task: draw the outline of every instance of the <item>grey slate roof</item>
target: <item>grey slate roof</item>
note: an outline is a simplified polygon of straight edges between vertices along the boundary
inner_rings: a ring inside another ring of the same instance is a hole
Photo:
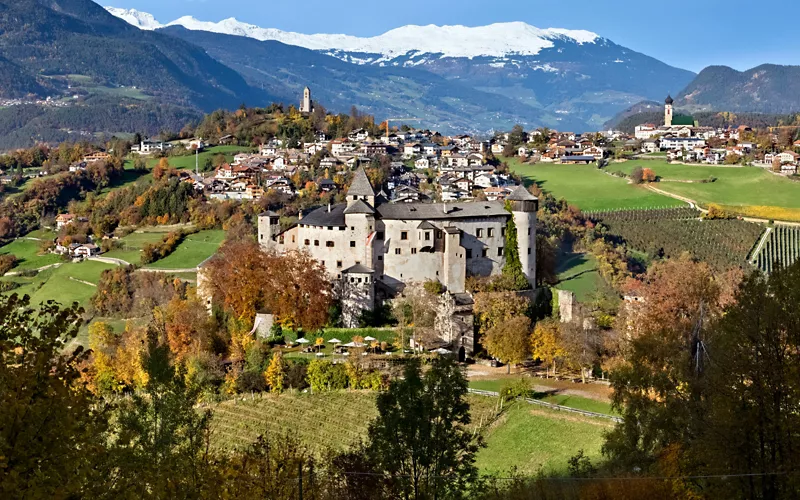
[[[374,214],[376,211],[365,202],[361,200],[357,200],[348,207],[342,212],[345,214]]]
[[[329,212],[327,207],[321,207],[311,212],[298,221],[298,224],[323,227],[328,226],[345,226],[345,222],[344,211],[347,206],[344,202],[331,207],[331,211]]]
[[[374,272],[373,270],[361,264],[357,264],[342,271],[342,274],[348,274],[352,273],[357,274],[370,274]]]
[[[511,193],[506,199],[513,201],[535,201],[538,199],[526,190],[524,186],[518,185]]]
[[[434,225],[427,221],[424,221],[418,225],[417,229],[428,230],[432,230],[437,228]]]
[[[359,167],[355,173],[353,181],[347,193],[347,196],[366,196],[375,197],[375,192],[363,168]]]
[[[377,211],[381,219],[406,220],[441,220],[463,218],[498,217],[510,216],[501,202],[467,202],[465,203],[410,203],[378,205]],[[444,208],[448,209],[446,214]]]

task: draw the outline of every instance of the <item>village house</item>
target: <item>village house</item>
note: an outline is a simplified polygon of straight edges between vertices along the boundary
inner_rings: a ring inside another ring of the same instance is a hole
[[[97,151],[99,152],[94,152],[88,155],[86,155],[82,158],[82,162],[86,163],[101,162],[106,162],[111,160],[112,156],[105,152]]]
[[[60,229],[65,226],[74,223],[77,217],[73,214],[59,214],[55,220],[57,229]]]

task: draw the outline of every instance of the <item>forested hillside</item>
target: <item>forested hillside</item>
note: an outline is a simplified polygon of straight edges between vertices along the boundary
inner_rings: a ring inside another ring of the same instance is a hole
[[[700,72],[697,76],[676,98],[676,105],[684,107],[688,106],[702,109],[725,110],[734,112],[789,113],[800,111],[800,66],[784,66],[765,64],[749,70],[741,72],[725,66],[711,66]]]
[[[256,101],[267,98],[263,93],[248,86],[240,75],[211,58],[195,46],[159,33],[143,32],[112,16],[92,0],[0,0],[0,61],[0,68],[8,85],[0,85],[0,96],[13,97],[29,93],[44,97],[45,92],[57,95],[67,87],[66,75],[85,75],[109,87],[136,86],[151,94],[174,102],[210,110],[222,106],[232,107],[246,100]]]

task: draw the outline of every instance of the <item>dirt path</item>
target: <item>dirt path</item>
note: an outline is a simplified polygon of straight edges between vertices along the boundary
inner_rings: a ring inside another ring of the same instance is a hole
[[[78,279],[70,276],[69,279],[76,282],[87,285],[92,287],[97,288],[97,285],[93,283],[83,280]]]
[[[643,187],[656,193],[676,199],[687,203],[692,207],[704,213],[708,213],[708,210],[701,208],[695,200],[662,190],[655,187],[651,184],[648,184]],[[741,217],[742,220],[750,222],[766,224],[770,223],[770,220],[766,219],[749,217]],[[800,227],[800,223],[796,222],[773,220],[775,224],[798,227]]]
[[[40,272],[51,268],[55,268],[59,267],[63,264],[61,263],[56,263],[48,265],[35,269],[35,271]],[[25,272],[26,271],[11,271],[2,276],[5,276],[10,277],[14,276],[18,276]]]

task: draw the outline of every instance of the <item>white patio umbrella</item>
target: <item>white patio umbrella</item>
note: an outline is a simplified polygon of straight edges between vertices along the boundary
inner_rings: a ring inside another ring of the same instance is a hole
[[[352,348],[356,347],[356,343],[354,342],[349,342],[351,343],[343,344],[342,347],[344,347]]]
[[[333,338],[329,340],[328,343],[337,344],[343,343],[342,342],[342,341],[336,338]]]
[[[308,339],[304,338],[299,338],[294,342],[301,344],[306,344],[311,342]]]
[[[369,342],[377,340],[376,338],[369,336],[368,336],[364,338],[364,341]]]

